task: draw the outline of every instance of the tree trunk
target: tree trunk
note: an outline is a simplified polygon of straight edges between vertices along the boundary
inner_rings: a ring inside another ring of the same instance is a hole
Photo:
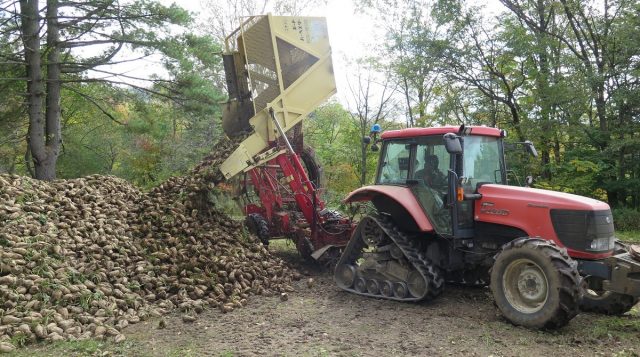
[[[21,25],[22,37],[24,49],[25,65],[26,74],[28,79],[27,84],[27,100],[29,121],[28,138],[29,151],[36,167],[46,159],[45,138],[45,125],[42,108],[44,93],[44,85],[42,77],[39,35],[39,25],[40,19],[38,11],[39,5],[37,0],[20,0]]]
[[[524,135],[520,126],[520,118],[518,110],[516,106],[512,103],[505,103],[509,107],[512,118],[512,123],[513,121],[515,131],[519,141],[525,141],[525,139]]]
[[[545,1],[537,0],[536,9],[539,30],[535,28],[530,29],[535,33],[536,43],[536,50],[539,62],[538,74],[536,77],[536,85],[539,99],[541,126],[542,129],[540,141],[542,154],[542,162],[543,164],[542,175],[546,180],[551,180],[550,162],[551,163],[550,155],[553,131],[551,120],[551,101],[549,81],[551,77],[551,71],[549,65],[549,53],[548,40],[546,32],[548,27]]]
[[[365,185],[366,181],[367,165],[367,147],[363,142],[361,145],[361,177],[360,182],[361,180],[361,185]]]
[[[403,86],[405,97],[407,104],[408,113],[409,117],[409,127],[414,127],[414,123],[415,123],[411,106],[410,95],[410,91],[406,75],[402,75],[403,81]]]
[[[61,144],[60,107],[61,88],[60,79],[59,51],[58,46],[59,39],[58,14],[58,0],[47,0],[46,20],[47,24],[47,64],[46,95],[42,69],[40,39],[40,29],[39,0],[20,0],[20,9],[22,20],[21,28],[25,54],[26,72],[28,80],[27,89],[27,96],[29,123],[28,145],[34,164],[34,177],[43,180],[53,180],[56,176],[56,166]],[[46,97],[46,108],[43,108],[43,101]]]
[[[608,129],[608,126],[606,114],[606,104],[604,82],[598,79],[599,82],[595,85],[594,91],[596,107],[596,111],[599,121],[599,126],[602,133],[607,133]],[[603,149],[608,146],[608,142],[605,141]],[[598,73],[599,76],[603,75],[602,73]]]
[[[59,43],[58,8],[58,0],[47,0],[47,78],[46,113],[46,147],[47,157],[40,167],[36,166],[36,178],[46,180],[53,180],[56,176],[56,165],[59,154],[62,141],[61,134],[61,108],[60,103],[61,99],[60,66],[60,52],[58,47]]]

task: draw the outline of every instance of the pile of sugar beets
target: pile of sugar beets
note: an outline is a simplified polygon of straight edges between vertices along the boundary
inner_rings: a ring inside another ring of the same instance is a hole
[[[209,194],[222,179],[218,166],[236,145],[230,140],[222,140],[210,155],[188,175],[172,178],[149,192],[143,193],[122,179],[108,176],[91,176],[79,179],[44,182],[14,175],[0,175],[0,352],[6,352],[26,343],[41,340],[53,341],[94,338],[111,338],[119,342],[126,338],[120,331],[128,325],[178,309],[182,311],[187,322],[207,308],[220,308],[224,313],[245,305],[251,295],[282,293],[292,290],[291,281],[299,278],[298,273],[289,269],[281,260],[270,255],[257,238],[245,232],[241,225],[219,210],[208,201]]]

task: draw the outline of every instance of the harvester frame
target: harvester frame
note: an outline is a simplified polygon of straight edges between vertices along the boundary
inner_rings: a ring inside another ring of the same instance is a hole
[[[349,238],[354,227],[350,219],[326,208],[320,194],[320,166],[312,155],[305,149],[300,122],[315,108],[336,92],[326,20],[322,18],[265,15],[248,17],[225,41],[226,48],[223,58],[229,96],[223,115],[223,127],[228,136],[237,136],[250,133],[220,167],[225,178],[230,179],[242,175],[239,182],[241,196],[247,197],[250,190],[255,193],[255,199],[243,201],[242,208],[248,226],[266,245],[271,238],[288,237],[294,240],[298,250],[304,258],[328,261],[335,260]],[[314,169],[310,180],[308,169]]]

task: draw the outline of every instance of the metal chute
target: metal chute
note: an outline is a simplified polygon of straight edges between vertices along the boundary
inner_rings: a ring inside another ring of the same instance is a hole
[[[227,135],[234,136],[249,131],[253,132],[220,167],[225,177],[230,178],[241,172],[245,172],[278,153],[272,147],[279,135],[269,110],[273,109],[275,119],[285,134],[307,115],[336,91],[326,20],[319,17],[273,16],[266,15],[249,17],[226,39],[226,53],[223,55],[229,98],[223,110],[223,127]]]

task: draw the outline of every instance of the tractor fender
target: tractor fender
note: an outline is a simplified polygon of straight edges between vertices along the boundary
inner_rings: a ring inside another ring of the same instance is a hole
[[[365,186],[351,192],[342,202],[347,203],[371,201],[375,205],[377,210],[381,213],[388,213],[393,217],[397,224],[410,231],[429,232],[435,231],[433,226],[413,193],[409,188],[400,186],[380,185],[375,185],[371,186]]]

